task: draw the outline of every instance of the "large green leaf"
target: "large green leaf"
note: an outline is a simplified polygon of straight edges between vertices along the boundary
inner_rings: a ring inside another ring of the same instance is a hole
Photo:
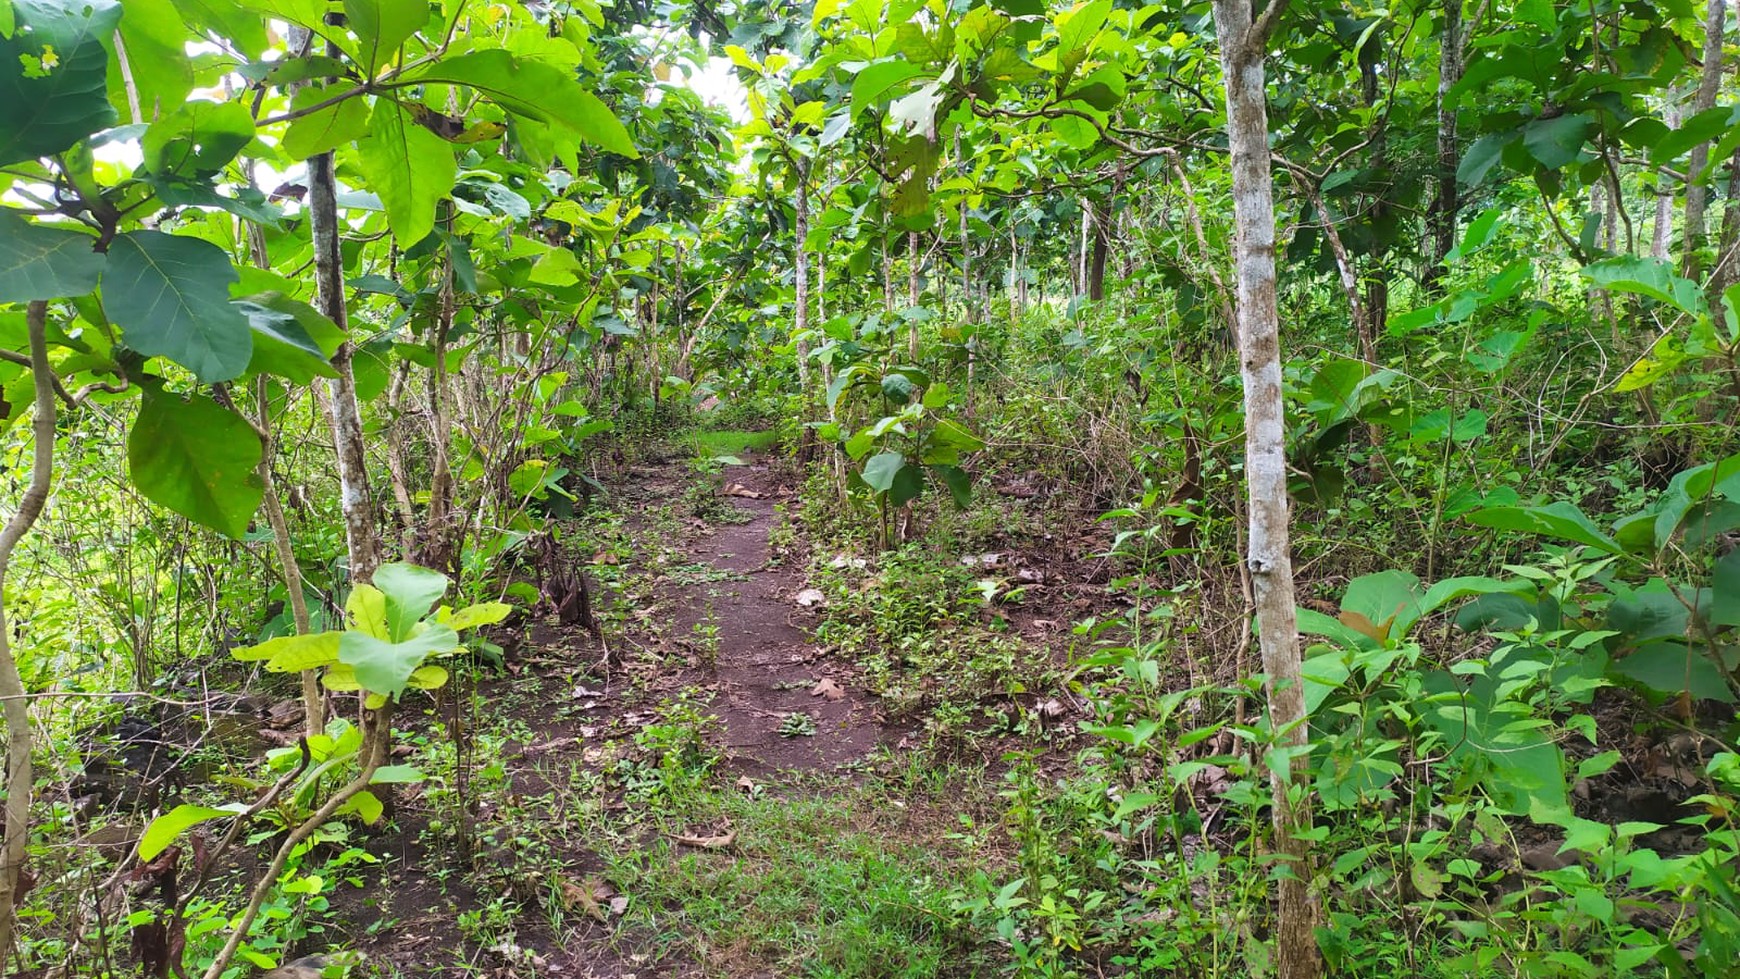
[[[194,86],[194,69],[186,49],[191,35],[183,21],[178,0],[121,0],[124,12],[118,32],[127,57],[128,74],[121,71],[118,52],[110,59],[108,67],[108,91],[111,104],[128,107],[135,99],[143,116],[133,122],[145,123],[182,105]]]
[[[1564,757],[1547,730],[1535,723],[1523,704],[1497,696],[1498,682],[1483,676],[1475,677],[1466,689],[1458,678],[1442,671],[1431,671],[1421,677],[1430,696],[1419,705],[1422,720],[1440,735],[1451,759],[1472,773],[1482,783],[1498,805],[1515,814],[1526,814],[1537,802],[1561,809],[1567,801]]]
[[[193,827],[210,820],[237,815],[247,810],[246,804],[234,803],[223,807],[210,807],[187,804],[180,805],[153,820],[140,838],[138,845],[138,859],[148,863],[162,853],[180,835]]]
[[[931,467],[942,480],[958,509],[966,509],[971,503],[971,477],[965,470],[953,465],[936,465]]]
[[[1421,601],[1423,594],[1418,577],[1396,568],[1359,577],[1350,582],[1341,603],[1342,622],[1380,642],[1403,639],[1423,613]],[[1365,620],[1350,618],[1350,614]]]
[[[1111,0],[1093,0],[1093,2],[1079,4],[1057,15],[1058,52],[1065,55],[1085,48],[1098,34],[1105,23],[1113,7]]]
[[[391,60],[400,47],[418,30],[429,22],[431,10],[429,0],[344,0],[346,23],[358,37],[357,59],[372,75]]]
[[[255,130],[252,116],[247,107],[239,102],[214,102],[195,100],[179,106],[151,125],[142,137],[141,146],[146,168],[154,174],[175,174],[185,176],[210,176],[219,172],[254,138]]]
[[[341,662],[353,667],[357,683],[370,692],[396,697],[405,690],[413,673],[431,656],[456,650],[460,645],[458,634],[446,626],[432,625],[415,637],[398,643],[384,641],[360,632],[346,631],[340,640],[339,657]]]
[[[1597,548],[1611,554],[1624,554],[1624,549],[1612,538],[1603,532],[1577,507],[1567,502],[1556,502],[1545,506],[1531,507],[1492,507],[1469,514],[1466,519],[1475,524],[1502,530],[1514,530],[1543,535]]]
[[[455,611],[443,607],[438,613],[437,622],[460,632],[469,629],[498,623],[506,619],[513,611],[513,606],[500,602],[487,602],[474,604]]]
[[[250,423],[206,397],[196,396],[185,401],[175,395],[148,389],[128,440],[128,464],[132,482],[147,498],[198,523],[235,538],[242,537],[263,496],[263,486],[256,471],[262,455],[262,443]]]
[[[1488,134],[1478,139],[1471,145],[1458,166],[1457,181],[1469,186],[1477,186],[1483,182],[1489,172],[1500,162],[1504,150],[1516,137],[1515,131]]]
[[[17,23],[10,37],[0,37],[0,166],[60,153],[90,134],[111,125],[117,117],[107,94],[108,43],[123,15],[117,0],[11,0]]]
[[[23,302],[83,296],[95,288],[104,264],[104,255],[93,250],[95,237],[63,228],[32,224],[13,210],[0,208],[0,302]]]
[[[855,77],[851,88],[850,113],[855,120],[864,109],[880,101],[897,85],[924,74],[921,69],[907,61],[894,60],[873,63],[861,69]]]
[[[473,88],[515,115],[565,127],[584,139],[612,153],[632,157],[640,155],[629,133],[612,111],[569,72],[545,62],[513,57],[509,52],[497,49],[470,53],[438,62],[407,76],[420,82],[458,84]]]
[[[439,572],[408,563],[388,563],[378,568],[372,580],[374,586],[383,593],[386,599],[387,626],[392,639],[401,640],[408,636],[418,621],[427,616],[449,587],[449,579]]]
[[[1644,645],[1610,665],[1610,671],[1638,683],[1654,693],[1667,698],[1686,696],[1698,700],[1709,700],[1732,704],[1737,699],[1710,656],[1681,642],[1663,641]]]
[[[1577,160],[1585,143],[1596,127],[1593,117],[1586,114],[1567,114],[1549,118],[1538,119],[1525,124],[1522,130],[1524,146],[1537,162],[1549,169],[1557,169]]]
[[[280,636],[252,646],[238,648],[231,651],[232,658],[242,661],[265,661],[270,672],[296,672],[328,666],[337,661],[340,632],[329,631],[320,633]]]
[[[1650,162],[1657,166],[1663,166],[1688,153],[1697,146],[1711,141],[1724,134],[1740,120],[1740,106],[1719,106],[1700,112],[1681,122],[1679,126],[1664,137],[1653,142],[1648,151]]]
[[[1713,625],[1726,626],[1740,626],[1740,548],[1731,551],[1716,562],[1713,575],[1709,613],[1709,620]]]
[[[370,113],[366,100],[358,95],[315,110],[293,121],[285,131],[282,140],[282,150],[294,159],[306,159],[356,141],[368,134]],[[310,85],[299,89],[293,97],[292,108],[303,109],[317,105],[348,90],[346,82],[329,85]]]
[[[315,377],[335,378],[337,374],[328,361],[338,344],[334,341],[329,347],[310,334],[309,323],[317,330],[321,324],[330,329],[321,332],[324,339],[342,339],[342,335],[331,321],[306,305],[277,293],[268,293],[234,303],[247,317],[254,334],[253,351],[249,365],[250,373],[267,373],[285,377],[299,384],[307,384]]]
[[[902,506],[921,495],[925,486],[924,470],[917,465],[904,465],[895,472],[889,494],[890,502],[897,507]]]
[[[1695,504],[1710,501],[1713,494],[1733,501],[1740,493],[1740,454],[1726,457],[1714,463],[1708,463],[1682,471],[1673,477],[1663,494],[1653,519],[1655,549],[1665,548],[1679,529],[1687,514]]]
[[[418,243],[433,230],[437,203],[451,192],[458,174],[452,146],[415,122],[411,115],[392,100],[381,98],[375,105],[368,138],[356,144],[359,162],[372,190],[381,197],[391,230],[405,248]]]
[[[885,451],[869,459],[864,466],[862,477],[867,485],[877,492],[888,492],[893,488],[896,477],[906,464],[903,454],[897,451]]]
[[[203,384],[235,379],[247,369],[252,351],[252,335],[246,315],[229,302],[228,285],[240,278],[223,250],[205,240],[153,231],[136,231],[119,236],[111,246],[102,279],[103,309],[111,321],[123,328],[126,345],[145,355],[168,357],[193,372]]]
[[[1601,288],[1644,295],[1672,305],[1686,313],[1697,315],[1705,310],[1705,301],[1698,283],[1674,273],[1671,265],[1661,260],[1636,256],[1620,256],[1592,264],[1582,269],[1580,273]]]

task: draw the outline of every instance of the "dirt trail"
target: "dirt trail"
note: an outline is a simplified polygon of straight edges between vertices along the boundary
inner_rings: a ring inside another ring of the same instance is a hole
[[[775,566],[770,540],[779,501],[791,495],[766,462],[752,457],[749,465],[725,470],[724,485],[742,488],[726,498],[749,519],[743,522],[714,525],[693,540],[693,558],[730,577],[713,583],[678,586],[668,598],[675,603],[674,630],[697,647],[703,661],[710,657],[718,691],[713,708],[724,724],[730,765],[753,776],[784,770],[827,770],[865,758],[876,746],[882,734],[876,703],[853,684],[845,666],[834,662],[812,642],[808,630],[817,616],[795,600],[805,586],[798,570]],[[797,713],[813,720],[813,734],[794,734],[811,726],[788,718]],[[717,627],[711,640],[695,633],[696,623]]]

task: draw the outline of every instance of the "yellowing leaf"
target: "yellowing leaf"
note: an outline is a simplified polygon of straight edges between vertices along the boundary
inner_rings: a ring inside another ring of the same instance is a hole
[[[322,683],[327,689],[337,692],[352,692],[360,689],[360,685],[356,678],[354,668],[346,664],[340,663],[333,665],[326,670],[322,677]]]
[[[499,623],[507,618],[513,612],[513,606],[498,601],[471,605],[456,612],[443,608],[437,617],[437,621],[450,627],[456,632],[461,632],[467,629]]]
[[[449,672],[442,667],[434,665],[425,665],[413,671],[406,684],[409,688],[425,690],[437,689],[445,685],[449,679]]]
[[[256,645],[232,650],[232,656],[239,660],[266,660],[269,672],[294,672],[326,666],[337,662],[338,632],[325,632],[316,634],[278,637]]]
[[[346,602],[346,610],[352,628],[378,639],[388,639],[390,635],[387,626],[387,598],[380,590],[369,584],[360,584],[354,587]]]

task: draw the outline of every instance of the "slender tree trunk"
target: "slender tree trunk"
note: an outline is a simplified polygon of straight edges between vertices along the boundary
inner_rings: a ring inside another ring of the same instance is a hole
[[[1073,293],[1077,295],[1086,293],[1088,288],[1088,272],[1091,228],[1092,221],[1091,206],[1085,198],[1079,202],[1082,212],[1078,240],[1078,248],[1076,257]]]
[[[340,485],[340,505],[346,533],[350,577],[353,582],[369,582],[380,562],[380,547],[372,507],[359,407],[352,364],[355,348],[347,338],[333,355],[332,366],[339,377],[327,382],[329,420],[334,439]],[[332,154],[322,154],[308,160],[310,217],[319,308],[342,330],[348,331],[336,203],[336,186]]]
[[[908,310],[917,311],[920,301],[920,267],[919,238],[915,231],[907,231],[907,244],[909,263],[907,287]],[[909,321],[909,362],[917,363],[919,349],[919,319],[914,315]]]
[[[410,361],[400,361],[395,367],[385,396],[389,422],[383,439],[394,510],[398,526],[399,545],[402,553],[409,554],[415,551],[415,510],[410,489],[410,471],[404,453],[405,438],[401,429],[407,416],[402,409],[410,380]]]
[[[276,486],[272,465],[276,444],[273,434],[267,378],[262,374],[257,382],[258,426],[263,440],[262,457],[258,470],[264,489],[262,505],[272,532],[275,551],[283,578],[296,635],[305,635],[311,632],[311,619],[304,592],[302,574],[294,552],[291,535]],[[300,677],[305,716],[305,730],[311,737],[325,730],[324,701],[315,670],[303,670]]]
[[[1336,228],[1335,223],[1318,188],[1310,182],[1310,177],[1300,177],[1299,181],[1309,197],[1319,216],[1326,240],[1330,246],[1341,286],[1348,303],[1361,358],[1373,366],[1376,362],[1375,340],[1366,302],[1361,295],[1358,279],[1349,254]]]
[[[1712,274],[1708,295],[1712,309],[1719,308],[1719,296],[1731,285],[1740,280],[1740,256],[1735,253],[1740,247],[1740,148],[1730,156],[1727,191],[1721,228],[1717,244],[1717,262]],[[1735,73],[1740,76],[1740,67]]]
[[[883,248],[882,259],[885,312],[892,312],[894,308],[893,276],[892,239],[891,234],[885,230],[883,237]]]
[[[794,175],[796,179],[795,201],[794,314],[794,329],[800,384],[804,399],[808,401],[810,385],[809,356],[809,263],[806,242],[809,230],[808,167],[801,159],[794,162]]]
[[[262,506],[273,534],[274,548],[279,564],[296,634],[305,635],[311,631],[311,619],[304,592],[301,570],[295,555],[291,536],[276,485],[273,464],[277,442],[272,425],[268,378],[263,374],[257,378],[256,395],[258,416],[256,424],[262,441],[262,456],[257,471],[263,486]],[[299,676],[305,714],[305,729],[310,736],[321,734],[325,727],[324,700],[316,672],[304,669]],[[269,267],[263,230],[252,222],[242,222],[247,231],[254,264],[261,268]]]
[[[1684,249],[1682,264],[1683,273],[1687,278],[1698,279],[1701,264],[1700,251],[1704,244],[1708,189],[1703,182],[1708,162],[1709,143],[1705,142],[1694,147],[1688,159],[1685,214]],[[1703,65],[1699,85],[1692,110],[1693,116],[1714,107],[1719,92],[1722,69],[1722,44],[1728,0],[1710,0],[1706,17],[1706,35],[1702,51]]]
[[[1672,222],[1673,193],[1668,189],[1670,178],[1666,172],[1657,170],[1656,204],[1652,227],[1651,256],[1658,261],[1666,261],[1669,256]],[[1667,98],[1668,104],[1665,114],[1665,121],[1670,129],[1678,129],[1682,120],[1677,95],[1670,89]]]
[[[1740,247],[1740,149],[1730,158],[1727,198],[1724,208],[1722,225],[1717,244],[1717,263],[1712,275],[1710,290],[1712,308],[1716,308],[1721,294],[1725,289],[1740,279],[1735,270],[1740,266],[1740,255],[1735,254]]]
[[[815,294],[817,319],[817,323],[826,323],[827,319],[826,304],[826,250],[817,254],[814,264],[815,274]],[[831,182],[823,188],[822,203],[824,207],[831,198],[833,188]]]
[[[34,394],[33,451],[30,481],[15,511],[0,533],[0,689],[7,740],[3,847],[0,851],[0,960],[0,975],[6,974],[14,942],[20,881],[25,869],[29,836],[30,805],[34,794],[33,743],[28,699],[11,645],[11,629],[4,602],[5,581],[13,553],[40,516],[46,504],[52,483],[57,409],[46,340],[47,304],[38,300],[27,307],[27,326]]]
[[[443,276],[433,340],[434,361],[427,388],[431,478],[422,553],[418,556],[421,563],[439,570],[452,571],[456,561],[454,497],[454,483],[448,449],[449,427],[447,409],[448,378],[446,364],[449,338],[455,314],[454,272],[450,255],[443,265]]]
[[[1105,277],[1110,245],[1110,223],[1109,207],[1095,203],[1091,208],[1092,242],[1088,256],[1087,277],[1087,292],[1090,299],[1097,302],[1105,299]]]
[[[1278,751],[1286,752],[1285,764],[1270,765],[1274,846],[1286,863],[1278,888],[1275,962],[1281,979],[1311,979],[1321,973],[1314,932],[1318,917],[1310,886],[1313,874],[1308,844],[1299,835],[1311,827],[1311,804],[1304,751],[1308,743],[1289,539],[1289,517],[1275,263],[1275,226],[1267,135],[1264,49],[1286,0],[1272,0],[1255,19],[1250,0],[1214,0],[1213,9],[1225,81],[1227,122],[1235,216],[1237,315],[1246,427],[1246,475],[1249,497],[1249,539],[1246,565],[1251,575],[1271,726]]]
[[[1440,75],[1437,93],[1437,154],[1436,195],[1430,209],[1430,218],[1433,252],[1431,266],[1426,270],[1424,285],[1429,293],[1436,290],[1446,270],[1443,264],[1455,244],[1458,211],[1460,206],[1457,172],[1460,156],[1457,139],[1458,121],[1456,107],[1451,104],[1450,92],[1463,75],[1462,40],[1462,0],[1444,0],[1443,18],[1440,36]]]
[[[971,328],[974,319],[972,277],[973,246],[969,233],[968,200],[963,196],[959,206],[959,232],[961,252],[961,265],[963,309],[962,314],[964,324]],[[976,369],[976,330],[969,329],[964,339],[966,347],[966,386],[964,410],[967,418],[971,419],[974,414],[974,392]],[[967,176],[968,167],[961,151],[961,134],[958,128],[954,136],[954,154],[962,176]]]

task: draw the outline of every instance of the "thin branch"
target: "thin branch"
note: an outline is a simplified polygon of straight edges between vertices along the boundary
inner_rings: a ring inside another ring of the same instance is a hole
[[[1256,49],[1263,48],[1273,33],[1280,17],[1288,5],[1288,0],[1269,0],[1269,2],[1255,20],[1246,36],[1246,42]]]

